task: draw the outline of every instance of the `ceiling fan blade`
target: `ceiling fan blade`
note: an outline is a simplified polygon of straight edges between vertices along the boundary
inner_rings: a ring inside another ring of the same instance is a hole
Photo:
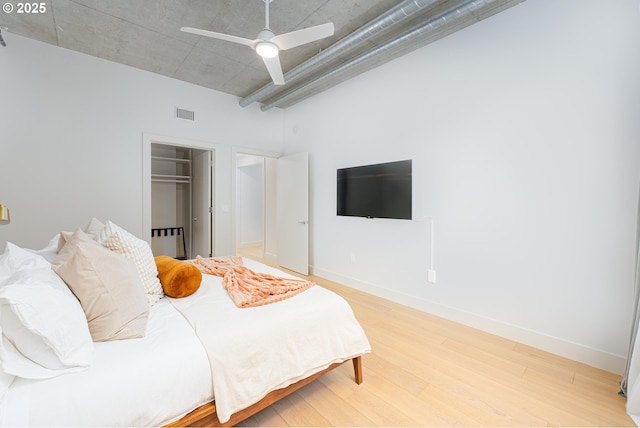
[[[279,55],[271,58],[262,57],[263,61],[275,85],[284,85],[285,83],[283,74],[281,64],[279,60]]]
[[[190,33],[202,36],[209,37],[231,42],[242,44],[253,48],[256,42],[257,41],[244,38],[221,33],[214,32],[190,27],[182,27],[180,30],[184,32]]]
[[[334,35],[334,27],[333,23],[327,23],[316,26],[290,32],[278,35],[272,38],[270,41],[276,44],[281,50],[285,50],[311,42]]]

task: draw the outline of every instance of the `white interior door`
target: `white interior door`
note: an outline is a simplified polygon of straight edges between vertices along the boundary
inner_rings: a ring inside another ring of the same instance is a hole
[[[190,258],[194,258],[198,255],[205,257],[211,257],[213,253],[213,211],[212,207],[213,171],[213,152],[206,150],[193,150],[192,169],[192,213],[193,217],[192,226],[192,242]]]
[[[309,263],[308,258],[309,249],[308,200],[308,153],[300,153],[279,158],[277,168],[277,206],[276,210],[277,216],[277,263],[283,267],[307,275]]]

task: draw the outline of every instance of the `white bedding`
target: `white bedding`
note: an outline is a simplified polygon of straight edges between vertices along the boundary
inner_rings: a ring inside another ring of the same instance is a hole
[[[217,415],[221,422],[227,422],[232,414],[260,400],[272,390],[284,387],[319,371],[336,362],[342,362],[355,356],[370,352],[370,344],[347,302],[342,297],[317,285],[293,297],[276,303],[250,308],[237,308],[222,285],[222,278],[204,274],[202,285],[194,295],[183,299],[171,299],[172,303],[181,311],[190,322],[207,350],[212,371]],[[251,270],[294,278],[280,271],[250,260],[245,260],[245,265]],[[215,314],[216,323],[211,322],[211,313]]]
[[[286,386],[338,362],[369,352],[369,342],[346,301],[328,290],[315,286],[288,300],[254,308],[237,308],[224,289],[221,278],[203,274],[203,283],[195,295],[181,299],[164,298],[151,308],[145,338],[96,343],[91,367],[84,371],[44,380],[16,379],[0,402],[0,427],[41,426],[158,426],[177,420],[192,410],[212,400],[215,392],[218,417],[223,423],[233,413],[255,403],[270,391]],[[246,259],[245,264],[253,270],[284,276],[283,272]]]
[[[145,338],[95,343],[95,348],[92,365],[88,370],[40,381],[17,378],[0,402],[0,426],[158,426],[175,420],[197,407],[212,400],[213,396],[208,360],[202,345],[185,319],[165,298],[151,308]]]

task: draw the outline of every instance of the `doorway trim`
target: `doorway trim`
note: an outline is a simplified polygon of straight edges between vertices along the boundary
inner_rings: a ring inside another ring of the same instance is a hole
[[[231,191],[231,204],[232,208],[231,217],[231,227],[233,232],[232,249],[233,254],[237,253],[237,247],[236,230],[237,226],[236,218],[238,207],[238,202],[236,197],[237,187],[236,173],[237,165],[237,155],[250,155],[265,158],[278,159],[281,155],[280,153],[265,151],[254,149],[234,146],[232,149],[231,161],[232,163],[231,168],[232,172],[231,177],[232,186]],[[262,210],[263,222],[266,217],[266,206],[268,197],[274,198],[272,202],[275,202],[275,195],[269,195],[265,188],[266,185],[264,177],[266,169],[266,162],[263,168],[263,205]],[[265,221],[263,229],[263,256],[267,243],[267,230],[268,226]]]
[[[151,148],[152,144],[160,144],[209,151],[213,153],[214,163],[215,159],[216,144],[183,138],[166,136],[143,132],[142,141],[142,229],[142,238],[151,244],[152,212],[152,174],[151,167],[152,161]],[[212,193],[211,198],[215,208],[215,185],[211,190]],[[216,236],[215,223],[215,217],[214,217],[212,234]],[[214,243],[212,240],[212,253],[214,250]],[[215,164],[213,171],[215,176]]]

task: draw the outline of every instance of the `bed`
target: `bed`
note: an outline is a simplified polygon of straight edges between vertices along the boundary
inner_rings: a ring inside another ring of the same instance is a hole
[[[0,325],[3,335],[0,358],[0,426],[139,426],[234,425],[342,363],[353,361],[355,381],[362,382],[361,356],[371,351],[369,342],[346,301],[334,293],[316,285],[286,300],[249,308],[237,307],[223,286],[223,278],[203,273],[201,284],[193,294],[179,299],[150,294],[154,303],[147,310],[143,336],[86,343],[86,332],[70,331],[61,342],[72,350],[53,367],[27,367],[24,376],[14,375],[22,369],[11,362],[11,324],[5,320],[11,304],[18,305],[21,299],[8,291],[24,293],[28,286],[10,284],[11,278],[32,278],[50,274],[57,265],[52,247],[57,243],[55,237],[47,249],[26,252],[10,243],[0,259]],[[55,274],[46,280],[53,282],[45,311],[52,311],[56,304],[55,299],[64,297],[69,310],[57,310],[56,314],[74,314],[75,318],[56,320],[63,328],[77,328],[78,308],[72,306],[83,299],[63,289],[61,275]],[[281,271],[251,260],[244,260],[245,266],[253,271],[289,278],[295,278]],[[76,344],[65,343],[75,336],[80,338]],[[44,320],[34,320],[46,323],[45,330],[55,323]],[[41,282],[36,281],[35,289],[41,295]]]

